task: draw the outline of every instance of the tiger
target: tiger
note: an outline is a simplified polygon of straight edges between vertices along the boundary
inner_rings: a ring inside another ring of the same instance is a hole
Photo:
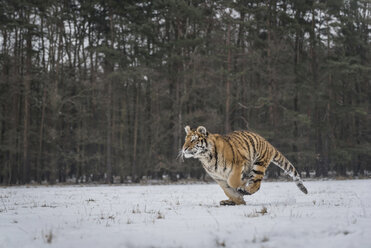
[[[285,171],[285,173],[291,176],[296,184],[303,193],[307,194],[308,192],[302,181],[298,172],[289,160],[264,138],[254,132],[246,131],[234,131],[226,135],[209,133],[204,126],[200,126],[192,130],[188,124],[185,128],[186,135],[184,144],[180,152],[180,156],[186,158],[194,158],[199,159],[206,172],[220,185],[228,199],[220,201],[220,205],[245,205],[244,195],[253,195],[260,189],[261,183],[267,169],[271,162]]]

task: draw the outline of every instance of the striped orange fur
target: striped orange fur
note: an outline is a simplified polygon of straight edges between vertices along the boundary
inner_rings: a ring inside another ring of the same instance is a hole
[[[293,165],[280,152],[261,136],[255,133],[247,131],[235,131],[226,135],[214,134],[208,132],[205,127],[201,126],[194,130],[187,126],[185,128],[186,136],[181,155],[186,158],[196,158],[200,160],[205,170],[222,188],[229,199],[220,202],[221,205],[233,205],[246,204],[242,196],[253,194],[259,190],[263,178],[266,170],[271,162],[278,166],[291,176],[301,191],[307,194],[307,190],[302,181],[299,174]]]

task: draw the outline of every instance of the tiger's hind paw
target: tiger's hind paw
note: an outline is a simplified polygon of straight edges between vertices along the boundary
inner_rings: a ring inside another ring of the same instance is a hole
[[[247,191],[246,190],[244,187],[240,187],[236,189],[238,190],[237,191],[242,194],[245,195],[252,195]]]

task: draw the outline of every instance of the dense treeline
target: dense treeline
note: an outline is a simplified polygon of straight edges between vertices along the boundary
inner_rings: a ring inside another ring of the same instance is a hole
[[[370,17],[371,5],[368,0],[333,1],[246,1],[162,0],[157,1],[49,0],[0,0],[0,184],[17,184],[46,181],[51,183],[69,180],[112,182],[113,178],[138,180],[144,176],[155,178],[169,175],[173,178],[200,178],[205,173],[197,161],[178,162],[176,158],[184,138],[184,125],[204,125],[212,132],[223,133],[238,129],[247,129],[258,132],[285,154],[305,176],[314,171],[316,176],[328,176],[330,172],[345,176],[348,171],[360,176],[371,169],[371,146],[370,109],[371,103],[370,74]],[[268,172],[272,176],[277,175],[278,169],[273,168]]]

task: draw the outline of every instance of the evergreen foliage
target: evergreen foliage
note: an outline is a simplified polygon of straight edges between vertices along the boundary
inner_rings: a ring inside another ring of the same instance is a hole
[[[178,162],[176,158],[184,139],[183,127],[187,124],[193,126],[204,125],[212,132],[224,133],[230,130],[247,129],[258,132],[288,157],[305,177],[313,170],[317,176],[328,176],[330,171],[343,176],[350,170],[356,176],[371,170],[371,156],[370,21],[371,5],[368,0],[326,1],[224,1],[178,0],[148,1],[54,0],[42,1],[0,0],[0,184],[23,184],[33,181],[54,183],[73,178],[78,182],[97,181],[112,183],[114,177],[120,177],[121,183],[131,177],[132,181],[138,181],[144,176],[159,178],[166,174],[173,178],[202,178],[205,173],[197,161]],[[280,173],[278,168],[271,168],[268,176],[276,176]]]

